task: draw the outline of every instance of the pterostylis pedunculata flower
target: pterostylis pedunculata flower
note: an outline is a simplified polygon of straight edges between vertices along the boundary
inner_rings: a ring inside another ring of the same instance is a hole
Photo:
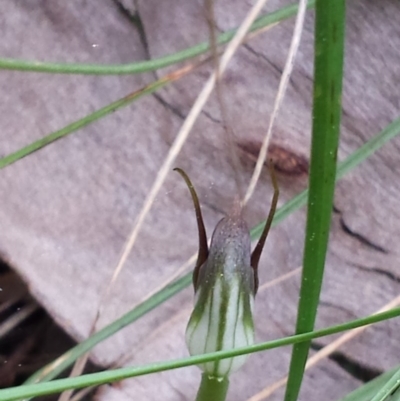
[[[275,212],[279,194],[278,187],[272,166],[270,168],[272,181],[274,188],[274,195],[267,220],[260,238],[252,253],[249,228],[242,216],[242,208],[240,202],[236,201],[230,213],[219,221],[212,236],[210,247],[208,247],[206,232],[199,202],[196,192],[188,176],[182,169],[176,168],[183,178],[188,186],[193,200],[197,220],[199,237],[199,252],[193,275],[193,282],[195,293],[195,304],[186,331],[186,342],[191,355],[195,355],[246,346],[254,343],[253,303],[258,287],[258,264],[272,221]],[[246,355],[233,358],[213,361],[200,366],[204,373],[213,378],[226,378],[243,365],[246,359]]]

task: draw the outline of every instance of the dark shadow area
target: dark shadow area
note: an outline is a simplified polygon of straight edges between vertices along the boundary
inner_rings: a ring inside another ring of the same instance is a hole
[[[34,373],[64,353],[76,344],[53,320],[39,304],[31,297],[25,284],[20,278],[5,262],[0,260],[0,388],[5,388],[20,385]],[[84,373],[94,372],[99,370],[95,365],[88,363]],[[58,400],[59,394],[51,396],[35,398],[39,400]],[[81,400],[91,400],[90,394]],[[67,376],[69,372],[65,372],[63,377]]]

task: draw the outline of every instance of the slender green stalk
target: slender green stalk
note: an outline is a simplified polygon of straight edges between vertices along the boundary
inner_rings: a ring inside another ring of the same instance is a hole
[[[59,130],[52,133],[0,159],[0,169],[1,169],[23,158],[30,154],[35,152],[56,141],[76,131],[121,108],[126,106],[145,95],[152,93],[174,80],[173,78],[166,78],[164,77],[150,84],[145,87],[126,96],[88,115],[83,118],[72,123]]]
[[[317,311],[324,270],[327,247],[328,243],[335,182],[337,152],[339,141],[341,110],[341,101],[343,69],[345,0],[316,0],[315,30],[315,59],[314,82],[313,122],[310,169],[308,207],[302,279],[296,326],[296,333],[304,333],[313,330]],[[305,366],[311,342],[304,342],[293,347],[291,362],[284,401],[296,401],[298,396],[303,378]]]
[[[35,61],[26,61],[6,58],[0,59],[0,69],[25,71],[45,73],[64,74],[108,75],[137,74],[156,70],[178,63],[205,53],[209,50],[209,42],[207,41],[173,54],[156,59],[151,60],[119,65],[78,64],[74,63],[50,63]],[[293,4],[266,15],[262,16],[255,21],[250,30],[252,32],[292,17],[297,14],[298,4]],[[217,44],[225,44],[231,40],[236,32],[236,29],[225,32],[217,37]],[[309,0],[308,7],[310,8],[314,6],[316,0]]]
[[[93,348],[102,341],[108,338],[123,328],[132,323],[144,315],[188,286],[192,281],[192,272],[177,280],[159,291],[147,300],[140,304],[120,318],[110,324],[81,343],[71,349],[51,363],[38,371],[28,379],[26,383],[50,380],[58,375],[74,363],[76,359]],[[356,167],[391,139],[400,133],[400,117],[389,125],[379,134],[362,146],[341,163],[338,168],[336,178],[338,179]],[[279,223],[290,214],[305,205],[309,191],[305,190],[277,210],[273,222],[273,227]],[[259,237],[265,224],[265,221],[251,230],[251,236],[253,240]]]
[[[389,399],[390,396],[396,392],[399,392],[400,386],[400,370],[399,368],[387,382],[377,393],[372,399],[371,401],[384,401]],[[397,396],[398,398],[398,393]]]
[[[225,401],[228,390],[229,384],[229,378],[217,378],[208,376],[206,373],[203,373],[199,390],[195,401]]]
[[[246,347],[200,355],[164,362],[155,363],[139,367],[132,367],[116,369],[98,373],[88,374],[73,378],[61,379],[43,383],[24,385],[16,387],[0,390],[0,401],[9,401],[38,396],[46,395],[63,391],[70,389],[75,389],[119,381],[123,379],[145,375],[189,366],[202,364],[219,359],[224,359],[246,354],[258,352],[298,343],[333,334],[390,319],[395,317],[400,316],[400,308],[395,308],[388,311],[359,319],[342,324],[315,331],[283,338]]]

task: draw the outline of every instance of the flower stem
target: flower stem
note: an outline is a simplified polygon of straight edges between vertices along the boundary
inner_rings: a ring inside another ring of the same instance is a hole
[[[223,378],[219,378],[210,376],[206,373],[203,373],[201,382],[196,399],[196,401],[225,401],[229,385],[229,380],[227,377]]]

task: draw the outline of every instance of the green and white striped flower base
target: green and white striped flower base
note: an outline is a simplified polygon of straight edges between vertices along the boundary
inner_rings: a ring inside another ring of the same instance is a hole
[[[227,217],[221,220],[214,231],[208,259],[200,269],[199,274],[195,300],[195,306],[187,327],[186,340],[190,354],[195,355],[247,346],[254,343],[253,305],[254,301],[254,272],[250,265],[250,239],[246,223],[238,215]],[[246,359],[246,355],[233,358],[210,362],[200,366],[205,373],[212,377],[226,377],[241,367]]]

